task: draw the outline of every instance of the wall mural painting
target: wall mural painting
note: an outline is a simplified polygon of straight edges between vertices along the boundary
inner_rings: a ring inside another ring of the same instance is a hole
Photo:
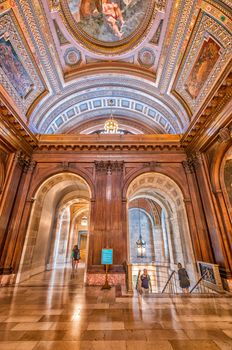
[[[219,57],[220,46],[210,37],[209,40],[204,42],[201,48],[200,52],[196,61],[186,82],[185,87],[186,90],[194,100],[197,98],[204,84],[214,67]]]
[[[6,40],[2,37],[0,37],[0,67],[3,71],[21,98],[25,98],[32,88],[33,84],[29,76],[21,62],[19,58],[10,41]]]
[[[146,13],[149,4],[149,0],[67,0],[69,5],[70,10],[74,18],[78,23],[82,30],[95,39],[105,42],[115,42],[128,37],[131,34],[139,27]]]

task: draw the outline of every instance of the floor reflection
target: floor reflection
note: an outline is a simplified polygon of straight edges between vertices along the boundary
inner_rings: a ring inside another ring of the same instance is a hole
[[[231,298],[224,296],[203,298],[198,296],[192,297],[183,297],[179,296],[171,297],[161,295],[144,297],[138,295],[128,296],[123,289],[121,294],[114,288],[102,291],[99,287],[84,287],[84,265],[80,265],[77,272],[72,272],[70,266],[49,271],[37,275],[15,287],[5,287],[0,289],[0,350],[18,349],[29,350],[55,349],[118,350],[156,349],[161,350],[227,350],[232,349],[232,319]]]

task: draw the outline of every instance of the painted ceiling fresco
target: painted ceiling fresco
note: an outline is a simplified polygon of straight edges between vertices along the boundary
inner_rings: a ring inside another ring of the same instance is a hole
[[[197,114],[204,102],[228,68],[232,53],[232,9],[229,1],[198,0],[30,0],[0,0],[0,95],[9,100],[11,105],[34,133],[85,133],[102,130],[105,118],[112,113],[119,121],[122,129],[131,133],[158,133],[175,134],[184,133]],[[115,101],[111,109],[107,103],[111,100]]]
[[[75,21],[79,24],[80,28],[84,31],[91,37],[104,42],[115,42],[127,37],[133,33],[142,22],[146,14],[148,8],[149,0],[119,0],[115,1],[109,0],[67,0],[69,5],[70,10]]]

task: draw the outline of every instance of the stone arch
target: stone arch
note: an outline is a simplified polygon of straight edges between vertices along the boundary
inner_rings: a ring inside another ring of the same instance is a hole
[[[181,184],[180,178],[174,177],[174,175],[169,172],[168,176],[165,169],[160,169],[157,171],[151,171],[149,167],[146,168],[138,169],[129,176],[128,177],[124,183],[122,192],[123,194],[123,198],[126,199],[127,197],[129,188],[131,184],[136,178],[145,174],[151,173],[159,174],[165,176],[166,176],[176,184],[179,188],[183,196],[183,198],[184,200],[189,199],[189,194],[182,182]]]
[[[189,227],[183,193],[179,185],[172,179],[168,176],[157,172],[147,172],[141,174],[133,179],[130,183],[127,189],[126,194],[127,201],[133,200],[137,198],[145,198],[152,199],[160,205],[165,214],[165,227],[169,250],[169,260],[164,259],[161,254],[164,249],[163,245],[164,245],[162,233],[157,231],[157,236],[153,239],[156,241],[157,247],[155,254],[160,254],[158,259],[156,255],[156,264],[163,266],[164,264],[172,269],[176,269],[176,264],[180,262],[187,267],[192,279],[195,280],[194,256]],[[130,237],[128,237],[129,242]]]
[[[77,169],[65,170],[61,168],[62,169],[50,169],[52,170],[46,169],[46,174],[39,174],[39,176],[34,178],[33,181],[32,185],[30,189],[28,197],[34,199],[36,195],[36,194],[41,186],[46,183],[46,181],[56,176],[67,174],[79,177],[81,179],[88,185],[89,191],[91,195],[92,200],[95,196],[95,190],[93,182],[89,175],[84,171],[81,169]]]
[[[75,202],[75,199],[66,198],[66,203],[61,201],[69,194],[74,194],[82,198],[86,198],[90,203],[91,193],[90,188],[86,180],[78,175],[72,173],[64,172],[49,177],[41,183],[34,194],[33,203],[22,256],[17,280],[18,282],[29,277],[34,274],[44,271],[48,263],[49,258],[48,256],[52,242],[53,232],[57,227],[59,220],[65,213],[67,222],[68,219],[68,210],[70,204]],[[56,212],[59,207],[60,211]]]

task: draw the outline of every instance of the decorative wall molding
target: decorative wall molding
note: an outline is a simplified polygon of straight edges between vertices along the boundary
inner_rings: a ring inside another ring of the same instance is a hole
[[[227,128],[223,128],[219,130],[218,135],[218,142],[221,143],[225,142],[226,143],[232,139],[232,129],[228,127]]]
[[[176,151],[185,152],[180,144],[180,135],[106,135],[102,134],[102,135],[40,135],[38,138],[38,144],[35,148],[35,152],[48,151],[65,151],[69,152],[76,151],[85,151],[120,152],[122,151],[127,152],[151,152],[159,150],[166,151],[164,150],[170,151],[174,150]]]
[[[197,152],[191,155],[191,156],[186,159],[188,160],[183,161],[182,164],[186,173],[194,173],[203,163],[202,154],[199,152]]]
[[[31,159],[32,158],[28,156],[20,150],[16,152],[14,158],[15,162],[23,169],[23,172],[33,171],[36,165],[36,162]]]
[[[124,167],[124,162],[112,161],[108,160],[110,161],[95,161],[95,168],[97,172],[104,172],[108,174],[108,175],[112,174],[113,171],[120,172],[122,172]]]

